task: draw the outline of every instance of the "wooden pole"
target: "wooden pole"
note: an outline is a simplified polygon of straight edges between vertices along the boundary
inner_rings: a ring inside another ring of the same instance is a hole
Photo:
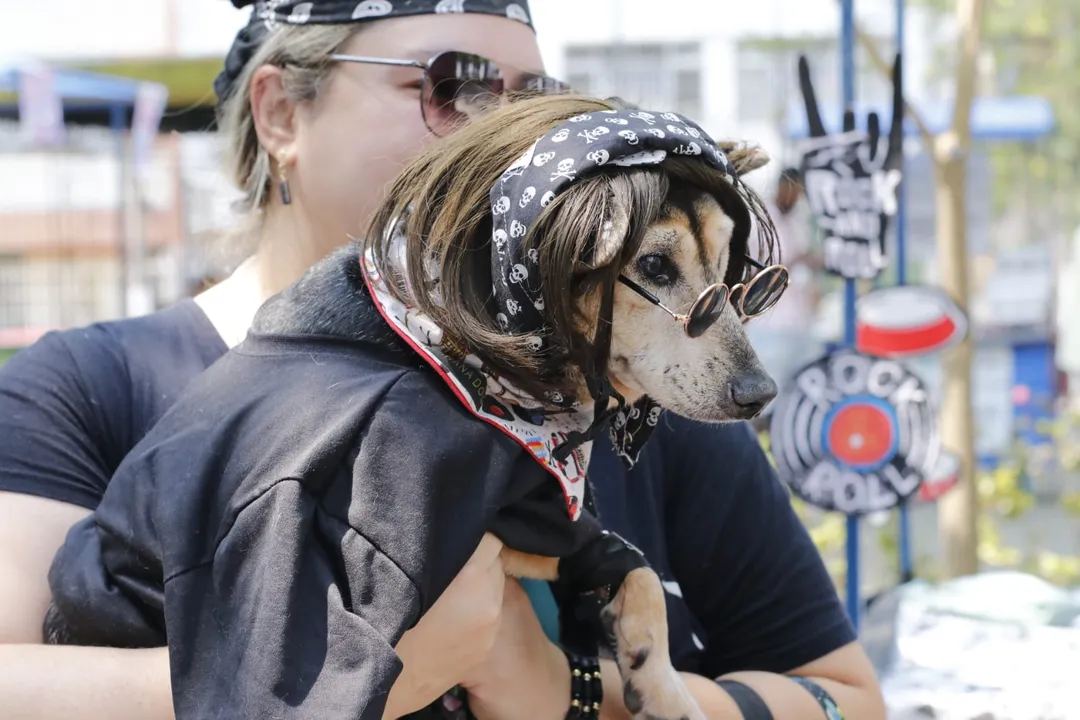
[[[936,199],[936,224],[941,285],[967,312],[970,296],[967,233],[966,194],[966,163],[971,144],[970,119],[977,84],[977,65],[986,0],[957,0],[958,46],[953,118],[950,130],[937,136],[934,143]],[[943,392],[941,400],[941,434],[942,446],[960,454],[962,462],[957,486],[938,501],[939,539],[944,556],[946,576],[950,578],[977,573],[978,569],[978,498],[974,471],[976,462],[971,391],[973,344],[970,337],[945,354]]]

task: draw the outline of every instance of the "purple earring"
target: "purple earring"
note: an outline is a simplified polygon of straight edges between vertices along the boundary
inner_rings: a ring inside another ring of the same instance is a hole
[[[291,204],[291,194],[289,185],[285,170],[285,165],[283,161],[279,159],[278,162],[278,184],[282,203],[285,205]]]

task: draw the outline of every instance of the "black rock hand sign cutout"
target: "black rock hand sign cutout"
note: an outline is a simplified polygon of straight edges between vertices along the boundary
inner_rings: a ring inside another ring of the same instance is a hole
[[[824,236],[824,264],[828,271],[846,278],[865,279],[876,277],[888,263],[885,247],[887,219],[897,212],[897,188],[901,180],[900,168],[903,155],[903,125],[904,109],[901,54],[897,54],[892,72],[893,102],[891,122],[887,137],[883,138],[877,112],[869,112],[865,130],[857,130],[854,109],[845,108],[841,133],[829,135],[822,120],[811,78],[809,64],[804,55],[799,57],[799,79],[806,112],[810,139],[802,160],[803,183],[813,215]]]

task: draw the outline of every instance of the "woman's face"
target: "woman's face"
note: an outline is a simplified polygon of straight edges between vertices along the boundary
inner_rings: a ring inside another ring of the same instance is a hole
[[[422,69],[344,62],[335,67],[316,101],[297,110],[294,159],[288,177],[294,194],[301,193],[304,211],[315,226],[313,235],[326,251],[365,231],[367,221],[380,202],[386,188],[409,160],[416,156],[427,143],[438,140],[427,128],[421,110]],[[454,50],[482,55],[501,66],[508,87],[516,87],[521,72],[541,74],[542,65],[534,31],[516,20],[481,14],[440,14],[381,20],[358,33],[338,52],[358,56],[426,61],[441,51]]]

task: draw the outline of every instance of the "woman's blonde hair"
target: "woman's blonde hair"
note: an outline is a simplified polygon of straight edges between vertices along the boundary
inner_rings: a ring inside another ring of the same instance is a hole
[[[292,101],[297,103],[315,101],[333,67],[332,56],[364,26],[360,23],[345,24],[279,25],[272,30],[246,65],[219,109],[218,126],[226,141],[226,169],[236,186],[244,193],[243,208],[247,213],[257,215],[265,206],[274,181],[273,160],[261,145],[256,131],[250,100],[252,78],[257,69],[265,65],[282,67],[284,89]]]
[[[757,197],[741,183],[737,189],[724,174],[701,160],[670,158],[660,166],[612,169],[583,179],[556,197],[531,227],[525,243],[538,250],[550,352],[540,355],[529,347],[529,337],[505,334],[496,323],[492,300],[491,241],[492,224],[489,191],[504,171],[540,137],[575,115],[626,107],[625,103],[574,95],[558,95],[517,100],[473,122],[424,152],[401,173],[374,217],[362,244],[399,300],[418,307],[444,329],[448,336],[462,342],[517,385],[540,399],[546,392],[577,393],[583,371],[599,356],[591,337],[598,318],[584,316],[591,304],[582,302],[598,288],[610,287],[623,267],[636,255],[645,231],[661,213],[671,182],[687,183],[712,194],[737,223],[730,256],[741,258],[746,251],[751,217],[756,219],[764,258],[771,257],[775,238],[772,224]],[[618,254],[606,262],[595,262],[598,233],[615,209],[626,214],[629,229]],[[753,168],[759,157],[751,146],[721,143],[738,172]],[[392,263],[391,240],[398,228],[404,233],[407,265],[404,273]],[[438,302],[433,298],[428,271],[433,266],[439,269]],[[728,283],[741,281],[742,264],[732,262]]]

